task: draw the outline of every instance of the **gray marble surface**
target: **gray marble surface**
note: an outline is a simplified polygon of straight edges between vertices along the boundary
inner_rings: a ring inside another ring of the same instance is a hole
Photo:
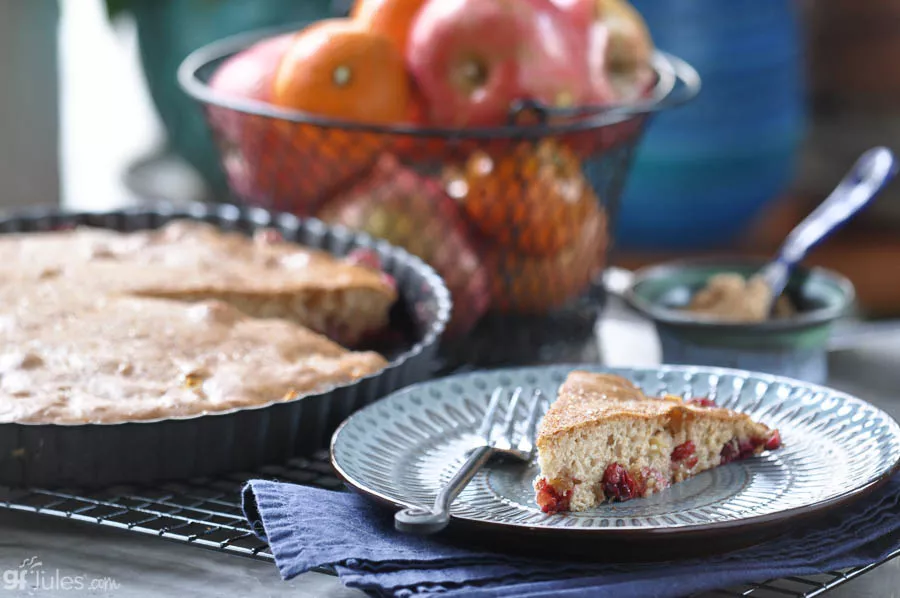
[[[18,591],[5,590],[0,577],[0,598],[6,595],[65,596],[79,595],[144,598],[151,596],[221,596],[225,595],[267,597],[291,596],[295,598],[364,596],[359,592],[343,588],[335,578],[315,573],[306,574],[288,582],[281,581],[273,564],[206,550],[150,537],[63,520],[56,520],[25,513],[0,511],[0,571],[17,568],[23,560],[35,556],[41,561],[45,587],[68,576],[73,586],[79,578],[85,589],[46,589]],[[900,337],[867,340],[866,346],[831,354],[831,385],[865,398],[900,419]],[[615,336],[616,355],[605,354],[616,363],[645,363],[654,356],[652,333],[642,323],[625,319],[605,322],[600,328],[601,345],[607,345]],[[829,593],[832,598],[900,598],[900,558]],[[94,579],[100,587],[88,589]],[[113,581],[119,587],[109,588]]]

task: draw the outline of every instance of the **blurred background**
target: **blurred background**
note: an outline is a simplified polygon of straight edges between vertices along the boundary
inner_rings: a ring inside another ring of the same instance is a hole
[[[657,46],[689,61],[702,75],[705,88],[696,102],[655,119],[640,149],[614,230],[617,265],[631,267],[684,255],[772,252],[789,228],[827,194],[862,151],[874,145],[893,146],[900,137],[900,72],[893,58],[900,55],[900,3],[883,0],[788,1],[784,0],[633,0],[649,24]],[[161,199],[177,202],[228,198],[200,109],[177,87],[174,70],[188,52],[217,38],[250,29],[345,12],[349,2],[324,0],[5,0],[0,3],[0,76],[5,83],[0,99],[0,210],[59,203],[73,209],[100,210]],[[855,282],[863,312],[885,317],[900,312],[900,282],[889,274],[900,255],[900,187],[894,185],[848,227],[814,251],[809,262],[837,269]]]

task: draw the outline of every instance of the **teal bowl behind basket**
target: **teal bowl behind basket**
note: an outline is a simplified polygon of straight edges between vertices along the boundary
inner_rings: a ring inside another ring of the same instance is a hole
[[[844,314],[853,302],[855,294],[851,281],[834,272],[817,268],[810,269],[798,268],[792,276],[786,292],[799,311],[794,316],[757,323],[725,323],[699,319],[683,309],[695,292],[704,286],[711,276],[725,272],[736,272],[748,277],[759,270],[764,261],[718,260],[672,262],[642,269],[636,272],[624,298],[632,308],[654,322],[660,340],[663,363],[728,367],[781,375],[816,383],[825,383],[827,379],[827,346],[833,323]]]
[[[189,53],[204,45],[228,36],[257,29],[323,19],[339,14],[340,2],[333,0],[138,0],[129,5],[135,17],[141,61],[151,98],[165,128],[168,147],[198,170],[218,198],[227,195],[227,188],[216,149],[200,108],[177,84],[176,69]]]

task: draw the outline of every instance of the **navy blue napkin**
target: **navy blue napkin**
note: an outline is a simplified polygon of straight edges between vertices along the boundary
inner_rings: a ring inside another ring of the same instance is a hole
[[[282,577],[288,579],[316,567],[331,567],[346,585],[381,595],[401,597],[440,594],[444,596],[495,597],[554,597],[676,598],[699,592],[794,575],[809,575],[872,563],[900,547],[900,474],[879,491],[823,520],[815,528],[793,531],[767,543],[716,557],[651,564],[600,564],[531,559],[492,552],[474,552],[440,537],[423,538],[395,532],[391,513],[354,494],[261,480],[250,481],[244,489],[244,511],[255,532],[269,543]]]

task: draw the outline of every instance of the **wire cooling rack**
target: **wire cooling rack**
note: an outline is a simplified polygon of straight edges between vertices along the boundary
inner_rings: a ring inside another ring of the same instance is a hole
[[[319,453],[315,457],[294,459],[283,466],[264,468],[256,472],[167,484],[151,487],[117,487],[89,493],[63,490],[23,489],[0,488],[0,507],[106,526],[190,544],[205,548],[262,560],[273,560],[267,544],[252,534],[240,508],[240,488],[245,480],[261,477],[337,490],[344,488],[330,466],[327,453]],[[900,554],[900,548],[882,561],[855,568],[812,576],[784,578],[703,594],[702,598],[721,598],[751,596],[755,598],[813,598],[866,573]]]

